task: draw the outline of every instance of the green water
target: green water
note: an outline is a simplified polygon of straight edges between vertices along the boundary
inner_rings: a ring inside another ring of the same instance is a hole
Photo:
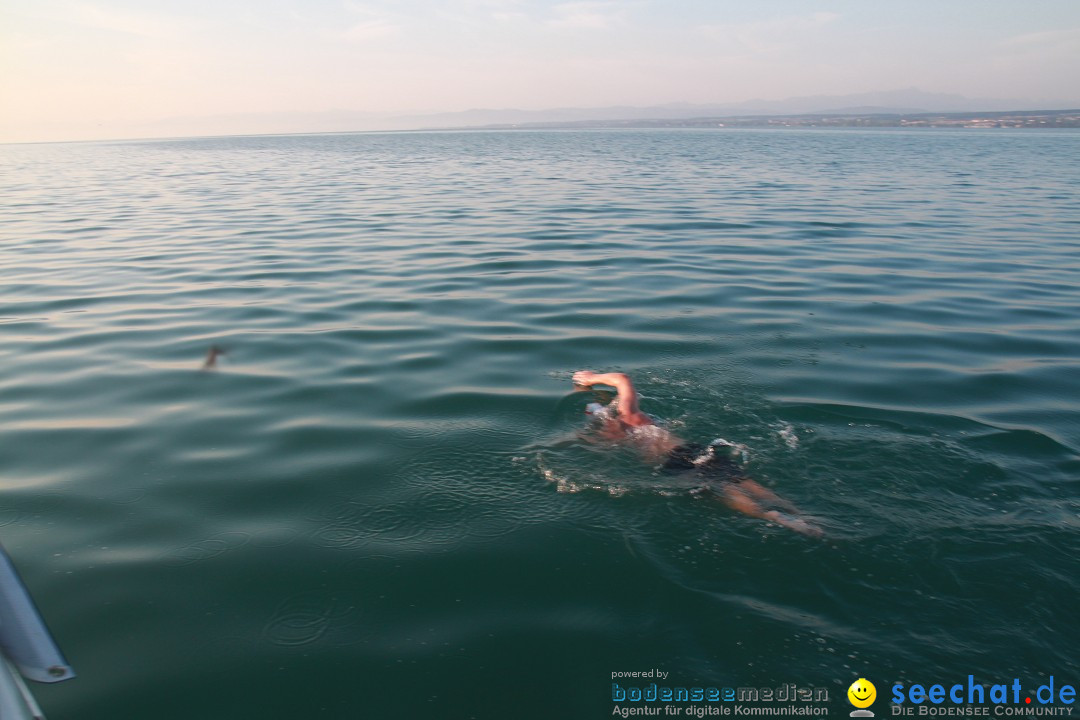
[[[79,678],[34,690],[50,718],[610,718],[612,672],[663,669],[671,686],[827,687],[831,716],[847,716],[846,687],[860,675],[877,684],[881,717],[893,682],[920,683],[1080,681],[1076,562],[1080,544],[1080,259],[1080,134],[1073,132],[653,131],[346,135],[0,147],[0,534]],[[718,437],[746,447],[745,472],[814,515],[827,534],[820,541],[738,514],[641,462],[629,449],[585,442],[587,393],[571,393],[569,377],[578,368],[627,371],[638,383],[644,408],[680,436],[703,443]],[[227,349],[216,370],[199,370],[212,344]]]

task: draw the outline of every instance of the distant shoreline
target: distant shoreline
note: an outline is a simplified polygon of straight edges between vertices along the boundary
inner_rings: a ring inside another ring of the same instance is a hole
[[[183,135],[137,135],[89,139],[0,141],[0,146],[108,142],[135,142],[237,137],[288,137],[325,135],[488,131],[602,129],[669,129],[842,128],[933,128],[1080,129],[1080,109],[1063,110],[1030,110],[1016,111],[893,113],[812,113],[777,115],[741,115],[676,118],[552,121],[490,124],[440,125],[377,129],[345,129],[290,132],[244,132]]]
[[[1080,108],[1071,110],[934,113],[889,114],[885,113],[824,113],[781,115],[726,116],[675,119],[592,120],[422,128],[424,130],[507,130],[522,129],[689,128],[838,127],[889,128],[1007,128],[1042,129],[1080,128]]]

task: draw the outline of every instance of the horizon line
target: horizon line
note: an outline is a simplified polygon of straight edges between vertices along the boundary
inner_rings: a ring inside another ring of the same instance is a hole
[[[858,118],[906,118],[957,116],[999,116],[1020,115],[1035,116],[1080,113],[1080,107],[1060,109],[1031,109],[968,111],[873,112],[859,113],[836,112],[773,113],[675,118],[623,118],[562,121],[540,121],[520,123],[501,123],[477,125],[421,127],[411,128],[359,130],[318,130],[314,131],[234,133],[101,138],[90,139],[0,141],[0,146],[21,145],[114,143],[153,142],[202,139],[316,136],[325,135],[394,134],[483,131],[496,132],[531,130],[617,130],[621,129],[656,130],[755,130],[768,129],[783,130],[840,129],[887,130],[892,129],[917,130],[966,129],[942,127],[869,127],[833,126],[829,128],[811,127],[646,127],[611,127],[613,123],[677,123],[731,120],[751,120],[769,118],[839,118],[843,117]],[[429,113],[433,115],[460,114],[494,109],[475,108],[454,113]],[[984,129],[1068,129],[1070,128],[979,128]]]

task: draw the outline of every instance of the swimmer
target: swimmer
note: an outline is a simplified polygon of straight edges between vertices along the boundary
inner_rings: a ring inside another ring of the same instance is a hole
[[[615,387],[617,398],[607,406],[597,406],[593,412],[601,421],[601,436],[609,441],[629,440],[649,463],[659,464],[667,472],[692,471],[707,482],[706,487],[721,498],[728,506],[750,516],[767,520],[809,536],[818,537],[824,534],[821,529],[798,516],[800,512],[794,505],[743,474],[734,462],[717,451],[716,445],[705,446],[686,442],[655,423],[652,418],[640,410],[638,394],[629,377],[622,373],[597,373],[583,369],[573,374],[575,389],[588,389],[597,384]],[[767,509],[769,505],[780,509]]]

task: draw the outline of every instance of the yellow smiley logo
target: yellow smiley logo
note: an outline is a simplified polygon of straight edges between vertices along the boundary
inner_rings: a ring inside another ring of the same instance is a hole
[[[848,698],[852,705],[858,708],[867,708],[872,704],[876,698],[876,688],[871,682],[863,678],[859,678],[848,689]]]

